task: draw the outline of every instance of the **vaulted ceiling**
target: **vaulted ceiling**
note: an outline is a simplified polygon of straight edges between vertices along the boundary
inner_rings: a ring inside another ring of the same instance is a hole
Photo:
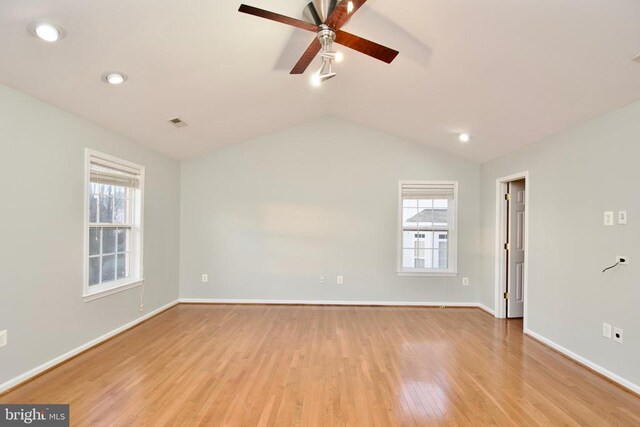
[[[317,89],[309,86],[309,76],[317,67],[315,61],[304,76],[289,76],[289,70],[312,39],[314,34],[237,12],[240,0],[81,0],[1,0],[0,5],[0,83],[11,86],[181,160],[321,116],[333,115],[478,161],[486,161],[640,98],[640,65],[631,59],[640,52],[640,2],[636,0],[401,0],[370,0],[343,29],[401,51],[395,62],[390,66],[343,47],[345,61],[337,65],[338,76]],[[36,39],[27,32],[28,25],[37,20],[49,20],[63,27],[67,34],[62,41],[51,45]],[[243,0],[249,4],[301,19],[304,0]],[[99,76],[110,70],[124,71],[130,79],[117,88],[102,82]],[[455,134],[467,130],[474,136],[470,144],[459,144]],[[166,120],[178,116],[190,125],[181,129],[173,128]]]

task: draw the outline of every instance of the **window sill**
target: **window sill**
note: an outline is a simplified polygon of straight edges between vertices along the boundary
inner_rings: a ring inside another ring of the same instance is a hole
[[[88,302],[130,289],[135,288],[140,286],[144,284],[144,279],[134,279],[122,283],[117,285],[117,286],[106,289],[84,294],[83,297],[84,302]]]
[[[453,271],[444,271],[440,272],[430,271],[416,271],[412,272],[408,271],[401,271],[397,272],[398,276],[405,276],[409,277],[414,276],[421,276],[444,277],[455,277],[460,273]]]

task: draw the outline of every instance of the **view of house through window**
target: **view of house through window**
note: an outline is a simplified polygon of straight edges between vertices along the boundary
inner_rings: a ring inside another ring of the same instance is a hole
[[[143,167],[95,153],[89,156],[88,165],[89,170],[88,195],[88,246],[85,294],[92,294],[94,290],[101,291],[125,285],[141,278],[141,237],[142,181]]]
[[[455,203],[456,183],[410,182],[401,182],[400,186],[401,198],[401,230],[399,262],[399,272],[437,272],[454,271],[455,257],[455,245],[451,243],[455,232]]]

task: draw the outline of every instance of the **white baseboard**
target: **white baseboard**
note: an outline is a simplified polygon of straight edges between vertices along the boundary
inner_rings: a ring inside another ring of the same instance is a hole
[[[640,395],[640,386],[631,382],[583,357],[539,334],[529,329],[525,329],[524,333],[554,349],[572,359],[580,364],[593,370],[604,376],[614,382],[635,393]]]
[[[481,309],[489,314],[493,315],[495,318],[495,313],[494,309],[490,308],[483,304],[479,303],[478,302],[477,307]]]
[[[178,299],[161,307],[138,318],[131,322],[113,330],[72,350],[20,375],[0,384],[0,393],[10,389],[51,368],[98,344],[136,325],[153,316],[178,304]]]
[[[357,306],[410,306],[433,307],[479,307],[479,304],[474,302],[437,302],[389,301],[350,301],[328,300],[284,300],[262,299],[222,299],[200,298],[180,298],[179,303],[186,303],[215,304],[227,304],[288,305],[334,305]]]

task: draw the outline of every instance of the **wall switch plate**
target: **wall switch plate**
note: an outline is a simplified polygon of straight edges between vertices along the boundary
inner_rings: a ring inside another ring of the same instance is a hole
[[[623,329],[622,329],[618,327],[614,327],[613,330],[613,340],[618,343],[622,344],[623,342]]]
[[[343,276],[337,276],[337,284],[342,284],[344,283],[344,279]]]
[[[207,283],[208,281],[208,274],[202,274],[202,275],[201,279],[202,283]]]
[[[625,256],[618,256],[617,255],[616,260],[619,264],[620,265],[629,265],[629,257]]]
[[[605,211],[604,214],[604,225],[607,226],[613,226],[614,224],[614,212],[612,211]]]
[[[326,283],[326,279],[325,276],[321,276],[320,279],[320,284],[324,284]]]
[[[603,326],[602,335],[607,338],[611,339],[612,337],[612,327],[611,325],[607,323],[603,323]]]
[[[8,341],[7,330],[4,330],[0,331],[0,347],[3,347],[7,345],[8,343]]]
[[[462,285],[464,286],[468,286],[469,284],[469,278],[465,277],[463,277],[462,281]]]
[[[627,224],[627,212],[625,211],[619,211],[618,214],[618,224],[624,225]]]

